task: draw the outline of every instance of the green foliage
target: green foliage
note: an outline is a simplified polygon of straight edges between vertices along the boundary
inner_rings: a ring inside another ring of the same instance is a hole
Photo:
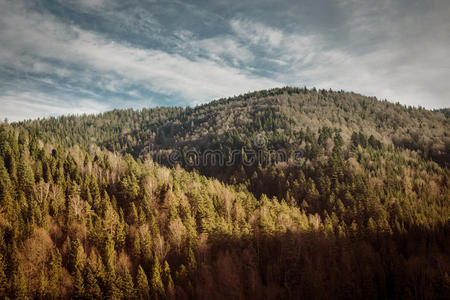
[[[74,281],[73,286],[74,290],[73,293],[73,297],[76,299],[83,299],[85,295],[85,293],[84,280],[81,272],[80,269],[76,269],[74,275]]]
[[[101,299],[102,297],[102,292],[97,279],[95,275],[95,271],[92,265],[88,264],[85,269],[85,273],[84,278],[85,282],[84,293],[88,298],[95,299]]]
[[[259,92],[216,101],[194,108],[167,108],[115,111],[96,116],[64,117],[0,126],[0,297],[127,299],[168,298],[408,298],[417,295],[432,299],[448,294],[450,190],[450,174],[446,148],[448,121],[442,113],[403,108],[357,95],[340,92],[285,88]],[[232,149],[244,147],[269,153],[270,149],[301,150],[305,154],[298,163],[269,161],[251,167],[241,164],[246,155],[242,151],[235,165],[218,168],[207,165],[169,169],[151,161],[158,153],[178,148],[181,144],[198,149],[221,149],[230,155]],[[261,132],[267,139],[267,144],[258,149],[252,139]],[[414,121],[421,119],[423,135],[418,136]],[[147,143],[159,145],[152,150],[146,148]],[[204,175],[222,179],[224,183]]]
[[[140,265],[138,267],[136,281],[136,287],[137,295],[138,299],[148,299],[150,294],[149,295],[150,290],[147,277],[144,271]]]
[[[50,259],[49,263],[48,278],[48,294],[50,297],[57,298],[60,296],[61,279],[62,259],[61,255],[58,249],[55,249],[54,253],[52,253]]]
[[[127,267],[125,269],[121,275],[117,277],[119,281],[118,286],[122,293],[123,298],[126,299],[135,299],[136,295],[134,287],[133,280],[129,271]]]
[[[27,288],[26,280],[25,276],[21,267],[19,266],[18,270],[14,273],[12,280],[11,287],[11,296],[16,299],[27,299],[29,298],[29,294]]]
[[[164,298],[165,294],[164,285],[162,281],[161,274],[162,272],[160,263],[157,255],[155,255],[152,269],[151,284],[151,289],[153,297],[153,298],[157,299]]]
[[[5,273],[6,267],[6,265],[2,254],[0,252],[0,297],[5,297],[7,296],[8,286],[8,280]]]
[[[167,299],[175,299],[175,288],[174,283],[172,278],[171,273],[170,267],[167,261],[165,261],[164,264],[163,276],[165,288],[166,296]]]

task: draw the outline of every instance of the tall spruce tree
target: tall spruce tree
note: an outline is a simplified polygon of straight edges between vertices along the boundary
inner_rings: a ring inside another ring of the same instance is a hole
[[[139,264],[138,268],[136,280],[136,291],[138,299],[142,300],[149,299],[150,295],[150,289],[147,277],[142,267]]]

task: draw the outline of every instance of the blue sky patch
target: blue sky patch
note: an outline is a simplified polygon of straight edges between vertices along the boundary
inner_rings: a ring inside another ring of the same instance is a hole
[[[372,1],[341,0],[335,1],[126,1],[102,0],[40,1],[2,0],[0,7],[0,118],[7,118],[12,121],[65,114],[97,113],[115,108],[137,108],[174,105],[181,106],[193,106],[221,97],[226,97],[255,90],[289,85],[353,91],[400,103],[431,108],[448,107],[450,102],[448,83],[450,76],[450,60],[448,56],[450,41],[449,29],[450,2],[443,0],[421,1],[392,0]]]

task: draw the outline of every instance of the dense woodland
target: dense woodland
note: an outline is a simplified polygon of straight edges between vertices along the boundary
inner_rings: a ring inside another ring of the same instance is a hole
[[[24,127],[32,134],[47,142],[57,143],[63,146],[79,146],[87,151],[91,145],[96,145],[114,152],[129,153],[136,157],[151,150],[191,147],[233,147],[249,144],[255,134],[265,133],[270,146],[300,146],[302,142],[301,132],[309,131],[316,134],[323,126],[340,130],[345,142],[349,142],[353,132],[362,132],[368,137],[372,135],[383,143],[419,152],[424,157],[448,165],[450,158],[449,109],[430,111],[422,108],[408,107],[355,94],[341,91],[311,90],[304,88],[280,88],[255,92],[226,99],[221,99],[193,108],[165,107],[137,110],[116,110],[96,115],[68,116],[15,123],[14,127]]]
[[[450,127],[448,110],[433,111],[403,106],[351,93],[290,88],[257,92],[217,101],[193,108],[160,108],[139,110],[117,110],[98,115],[62,117],[0,125],[0,297],[56,299],[63,298],[96,299],[188,299],[192,298],[317,299],[447,299],[450,295]],[[300,163],[272,161],[247,167],[242,163],[244,152],[232,166],[220,167],[204,164],[192,167],[182,161],[176,167],[163,158],[172,150],[219,149],[230,156],[232,149],[255,148],[254,137],[263,134],[267,141],[260,150],[267,154],[271,149],[302,150]]]

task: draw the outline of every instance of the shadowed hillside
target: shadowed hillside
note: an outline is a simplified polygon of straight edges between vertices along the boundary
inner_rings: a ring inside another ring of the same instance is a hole
[[[449,221],[450,215],[449,129],[448,114],[406,107],[350,93],[283,88],[219,100],[194,108],[161,108],[138,111],[118,110],[95,116],[63,117],[0,125],[0,297],[22,298],[173,299],[207,298],[228,299],[296,299],[300,298],[345,299],[446,299],[450,293]],[[211,149],[220,151],[226,160],[234,157],[233,164],[221,166],[209,162],[195,165],[186,154],[193,150],[200,154]],[[300,153],[298,159],[271,156],[272,150]],[[273,159],[247,163],[252,150]],[[170,154],[178,150],[179,157],[175,162]]]

